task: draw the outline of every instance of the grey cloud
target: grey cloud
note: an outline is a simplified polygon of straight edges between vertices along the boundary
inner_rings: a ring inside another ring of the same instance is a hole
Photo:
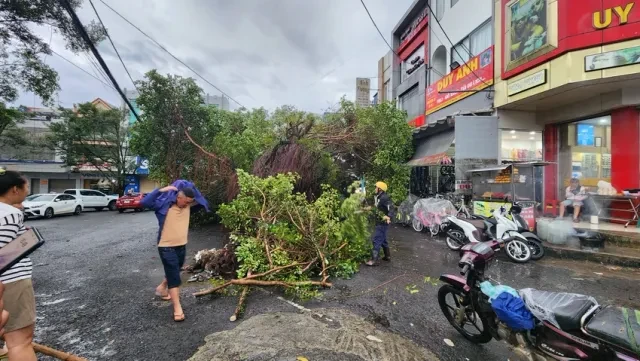
[[[336,102],[341,94],[353,95],[356,76],[374,76],[377,72],[377,62],[388,50],[358,1],[330,0],[214,0],[199,1],[139,0],[108,0],[109,4],[226,93],[250,108],[263,106],[269,110],[286,103],[310,111],[319,111]],[[214,94],[218,92],[165,53],[136,30],[96,0],[96,6],[134,80],[153,68],[164,74],[170,73],[194,78],[206,93]],[[86,101],[98,96],[116,104],[121,103],[115,93],[68,64],[56,62],[54,67],[60,72],[61,90],[60,98],[66,102]],[[390,34],[392,28],[408,7],[412,1],[365,0],[383,34]],[[109,42],[98,45],[102,54],[120,85],[130,87],[130,83]],[[80,16],[84,23],[96,18],[86,0]],[[323,82],[322,77],[328,73],[337,82]],[[24,96],[26,104],[33,104],[32,96]],[[91,72],[91,67],[84,63],[81,56],[82,66]]]

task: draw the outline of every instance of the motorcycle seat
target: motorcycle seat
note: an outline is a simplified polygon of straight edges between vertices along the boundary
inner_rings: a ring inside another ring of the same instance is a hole
[[[483,219],[468,219],[467,222],[471,224],[479,230],[483,230],[482,231],[486,230],[486,225]]]
[[[585,331],[592,336],[632,352],[638,352],[638,345],[640,345],[640,322],[638,318],[640,311],[621,307],[606,306],[595,314],[589,321],[585,327]]]
[[[497,225],[497,221],[496,219],[492,217],[488,217],[480,215],[475,215],[476,218],[490,223],[490,224]]]
[[[589,309],[596,305],[596,304],[590,296],[568,293],[550,292],[531,289],[527,289],[522,292],[523,299],[528,308],[535,315],[546,314],[553,317],[560,328],[565,331],[572,331],[581,329],[581,319]],[[541,319],[544,321],[551,321],[547,319]]]

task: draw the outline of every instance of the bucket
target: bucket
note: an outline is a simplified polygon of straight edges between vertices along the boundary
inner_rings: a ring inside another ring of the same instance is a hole
[[[592,215],[590,218],[590,223],[593,224],[598,224],[599,222],[598,216],[596,215]]]

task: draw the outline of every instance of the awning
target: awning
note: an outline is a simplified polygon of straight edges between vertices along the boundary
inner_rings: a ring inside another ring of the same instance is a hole
[[[465,172],[470,173],[488,172],[491,171],[500,171],[512,166],[511,164],[507,164],[503,165],[499,165],[485,168],[481,168],[468,170]]]
[[[455,129],[450,129],[443,132],[435,134],[422,140],[418,145],[412,159],[406,164],[414,167],[439,165],[452,163],[451,159],[447,156],[447,151],[453,143],[455,139]]]

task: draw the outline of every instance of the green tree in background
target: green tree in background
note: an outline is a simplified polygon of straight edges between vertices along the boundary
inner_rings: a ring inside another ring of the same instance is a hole
[[[61,156],[65,166],[76,167],[83,165],[89,165],[104,178],[116,180],[116,192],[121,193],[124,188],[126,174],[130,174],[135,168],[129,153],[127,124],[125,120],[125,113],[121,110],[116,109],[108,110],[100,110],[90,103],[78,105],[76,112],[66,111],[64,122],[54,123],[49,126],[50,132],[45,139],[46,146],[57,151]]]
[[[52,54],[49,42],[36,34],[33,25],[49,26],[52,33],[60,34],[66,42],[66,48],[76,53],[90,50],[77,32],[70,18],[58,1],[34,0],[12,0],[10,1],[0,1],[0,137],[6,132],[13,132],[5,136],[24,143],[24,134],[15,131],[15,122],[20,119],[17,113],[6,108],[6,104],[15,101],[18,97],[20,91],[28,91],[32,92],[41,98],[44,104],[51,104],[53,96],[59,88],[57,72],[44,62],[44,56]],[[98,25],[92,22],[84,25],[95,44],[105,38],[104,30]],[[81,5],[83,0],[69,0],[73,8],[78,9]]]

